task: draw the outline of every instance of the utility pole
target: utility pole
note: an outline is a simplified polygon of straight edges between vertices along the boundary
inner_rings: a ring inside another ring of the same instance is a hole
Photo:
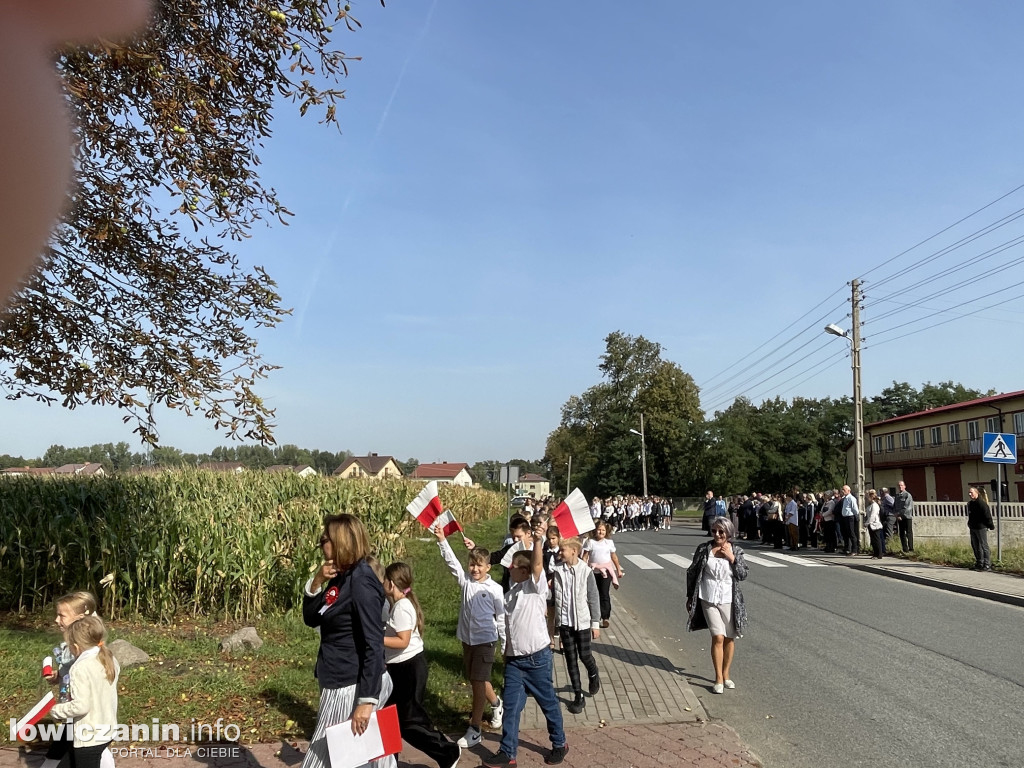
[[[856,482],[855,491],[859,510],[864,511],[865,495],[864,483],[865,479],[863,420],[863,403],[861,383],[860,282],[855,278],[851,282],[852,290],[851,363],[853,371],[854,429],[854,438]]]
[[[566,493],[566,497],[568,497],[570,492],[571,486],[571,476],[572,458],[571,454],[568,458],[567,467],[568,465],[567,478]]]

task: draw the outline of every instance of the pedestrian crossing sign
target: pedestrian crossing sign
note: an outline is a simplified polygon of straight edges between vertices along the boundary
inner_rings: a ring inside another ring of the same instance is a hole
[[[990,463],[1017,464],[1016,446],[1016,435],[1012,433],[991,433],[987,432],[983,434],[982,451],[982,461]]]

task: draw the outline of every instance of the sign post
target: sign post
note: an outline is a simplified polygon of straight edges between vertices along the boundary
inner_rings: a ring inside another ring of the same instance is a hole
[[[1003,475],[1002,464],[1017,464],[1016,433],[993,433],[987,432],[983,433],[982,454],[982,462],[997,463],[997,480],[996,499],[997,503],[996,520],[997,546],[997,562],[1001,560],[1001,506],[1003,482]]]

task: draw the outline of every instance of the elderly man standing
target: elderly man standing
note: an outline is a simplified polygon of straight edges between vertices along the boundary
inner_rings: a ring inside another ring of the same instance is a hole
[[[850,485],[844,485],[841,490],[842,496],[840,518],[844,543],[844,553],[848,556],[859,554],[860,543],[857,531],[857,523],[860,513],[856,498],[852,495]]]
[[[913,552],[913,525],[914,503],[912,495],[907,491],[905,482],[901,480],[898,484],[898,491],[894,500],[894,511],[903,552]]]
[[[894,507],[895,501],[888,488],[883,487],[881,498],[881,512],[880,517],[883,527],[882,537],[883,545],[883,554],[885,554],[885,550],[888,540],[892,537],[895,523],[895,516]]]

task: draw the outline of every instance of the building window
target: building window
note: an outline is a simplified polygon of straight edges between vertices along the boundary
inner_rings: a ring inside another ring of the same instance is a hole
[[[924,431],[923,429],[914,430],[914,446],[919,449],[924,447],[925,444]]]
[[[948,425],[948,435],[950,443],[958,443],[960,440],[960,423],[956,423]]]
[[[910,445],[910,436],[908,432],[901,432],[900,435],[900,445],[901,449],[905,450],[909,449]]]
[[[874,453],[882,453],[882,439],[879,435],[874,438]]]
[[[968,428],[968,439],[972,441],[977,440],[981,438],[979,431],[979,424],[977,420],[973,421],[969,421],[967,424]]]
[[[942,443],[941,431],[941,427],[933,427],[930,429],[931,435],[931,446],[940,446]]]
[[[1024,435],[1024,412],[1014,413],[1014,428],[1015,434],[1020,435]]]
[[[895,438],[893,434],[885,435],[886,451],[891,452],[894,450],[894,444]]]
[[[995,417],[988,417],[986,420],[986,432],[995,433],[1000,432],[999,418]]]

